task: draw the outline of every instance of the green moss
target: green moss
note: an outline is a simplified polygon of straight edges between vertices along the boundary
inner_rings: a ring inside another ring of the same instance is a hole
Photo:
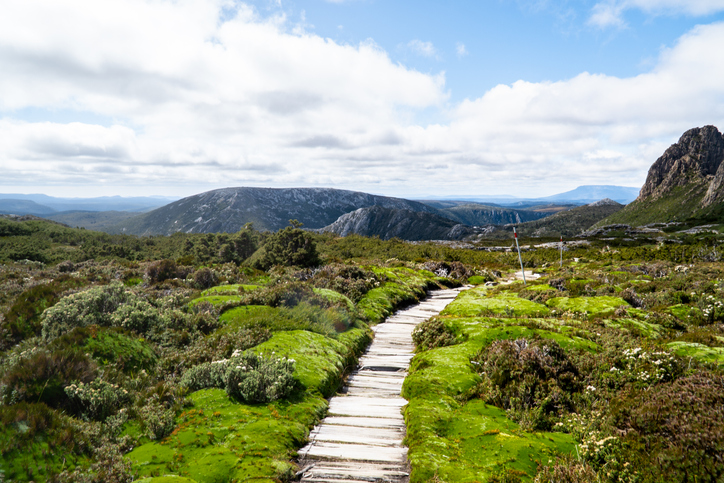
[[[402,305],[415,302],[424,297],[427,289],[439,286],[440,283],[450,283],[445,279],[436,276],[427,270],[413,270],[405,267],[389,268],[370,266],[363,267],[373,272],[379,277],[388,280],[380,287],[375,288],[366,293],[364,297],[358,302],[358,308],[370,324],[377,324],[393,313],[395,309]]]
[[[668,307],[667,311],[671,314],[678,318],[682,320],[686,320],[692,318],[698,319],[698,318],[702,317],[702,313],[699,308],[683,304],[678,304]]]
[[[195,299],[189,302],[189,306],[193,307],[204,302],[207,302],[215,306],[220,306],[228,302],[233,301],[240,301],[240,295],[207,295]]]
[[[468,278],[467,282],[472,285],[478,285],[483,284],[488,281],[488,278],[483,276],[479,276],[475,275],[477,276],[472,276]]]
[[[227,326],[224,329],[228,330],[244,326],[246,326],[245,322],[252,318],[259,317],[269,316],[277,312],[279,309],[266,306],[256,305],[250,305],[248,306],[243,306],[235,307],[224,312],[220,315],[219,320]]]
[[[549,299],[546,303],[547,306],[563,312],[568,311],[579,313],[588,313],[589,316],[603,316],[612,315],[618,307],[622,306],[629,307],[629,304],[624,300],[618,297],[608,296],[598,296],[596,297],[559,297]]]
[[[550,311],[546,306],[526,299],[520,298],[517,294],[509,292],[502,292],[494,296],[488,296],[487,290],[483,288],[475,288],[461,293],[458,297],[443,310],[440,314],[462,317],[471,317],[483,315],[522,316],[546,316]]]
[[[484,481],[505,468],[515,470],[524,481],[530,481],[535,474],[539,463],[545,464],[557,454],[574,452],[574,441],[570,435],[559,433],[527,433],[520,431],[518,426],[506,417],[504,411],[476,400],[461,405],[448,398],[422,399],[411,402],[406,411],[406,419],[417,419],[419,424],[408,425],[409,458],[412,468],[410,482],[427,481],[437,475],[442,481],[468,482]],[[420,436],[425,440],[425,445],[414,444]]]
[[[505,412],[476,399],[463,404],[454,398],[465,393],[480,381],[480,377],[471,369],[470,360],[479,350],[495,338],[526,336],[529,329],[523,327],[487,328],[463,344],[435,349],[416,355],[411,366],[411,373],[404,382],[402,395],[410,401],[405,410],[409,451],[408,455],[412,465],[411,482],[427,481],[437,475],[441,480],[466,482],[484,481],[505,467],[518,472],[528,482],[535,474],[538,462],[546,463],[554,454],[572,452],[575,443],[570,435],[558,433],[527,433],[520,431],[518,425],[506,417]],[[546,331],[536,331],[542,336]],[[560,334],[549,333],[556,338]]]
[[[171,436],[160,442],[150,442],[137,447],[127,455],[142,476],[150,476],[159,473],[177,473],[192,478],[200,483],[212,483],[253,480],[265,481],[288,477],[292,467],[288,461],[296,449],[302,445],[310,428],[322,415],[327,405],[326,400],[320,396],[307,392],[291,400],[276,401],[267,405],[256,405],[242,404],[230,399],[222,389],[208,389],[195,392],[190,397],[194,404],[194,409],[182,413],[177,419],[178,426]]]
[[[4,476],[4,481],[29,481],[44,482],[53,473],[58,473],[64,469],[72,471],[77,466],[87,466],[90,457],[77,449],[82,440],[77,433],[69,417],[52,410],[42,403],[21,403],[16,405],[0,405],[0,475]]]
[[[647,337],[656,339],[662,337],[666,330],[661,326],[657,324],[646,322],[642,320],[627,318],[623,318],[621,319],[606,319],[602,322],[608,327],[618,328],[624,330],[637,332]]]
[[[83,347],[87,351],[102,364],[114,363],[126,370],[150,369],[156,362],[156,355],[152,348],[144,339],[124,334],[116,330],[101,328],[96,335],[88,338]]]
[[[326,396],[333,394],[336,390],[342,375],[348,367],[355,362],[355,358],[371,340],[371,336],[368,330],[357,328],[353,328],[342,334],[338,340],[331,339],[322,335],[303,330],[285,331],[276,333],[268,340],[253,349],[256,353],[271,354],[295,359],[295,376],[308,390],[317,391]]]
[[[532,291],[552,291],[557,290],[547,284],[537,284],[533,285],[527,285],[526,289]]]
[[[148,478],[144,478],[136,481],[138,483],[198,483],[197,481],[192,479],[173,475],[168,475],[170,476],[165,476]]]
[[[684,357],[691,357],[701,361],[720,365],[724,365],[724,347],[710,347],[703,344],[690,342],[678,341],[667,343],[667,347],[674,352],[677,356]]]
[[[324,298],[333,303],[341,305],[347,308],[350,313],[354,313],[355,309],[354,303],[346,296],[340,293],[330,289],[320,288],[313,288],[314,293]]]
[[[260,285],[234,284],[226,284],[228,285],[223,285],[212,287],[202,292],[201,295],[205,296],[223,294],[237,294],[241,292],[248,291],[252,291],[258,289]]]

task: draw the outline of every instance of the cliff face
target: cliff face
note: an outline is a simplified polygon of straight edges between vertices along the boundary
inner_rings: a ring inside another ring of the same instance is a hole
[[[664,196],[675,188],[685,186],[691,183],[711,183],[702,206],[707,206],[717,201],[721,193],[721,188],[724,184],[724,171],[720,170],[724,156],[724,137],[715,126],[706,126],[685,131],[677,143],[668,148],[662,156],[651,166],[645,183],[641,190],[637,200],[641,201],[650,198],[655,200]]]
[[[319,231],[331,232],[344,236],[355,234],[366,236],[378,236],[383,239],[397,238],[414,241],[427,240],[459,240],[477,232],[472,228],[435,214],[422,212],[415,212],[405,209],[386,208],[381,206],[371,206],[373,207],[362,208],[343,215],[333,223]]]
[[[596,224],[597,227],[609,224],[621,223],[637,226],[653,223],[678,222],[707,220],[712,223],[722,223],[722,204],[724,200],[724,136],[714,125],[686,130],[677,143],[668,148],[653,164],[648,172],[647,179],[637,199],[618,212]]]

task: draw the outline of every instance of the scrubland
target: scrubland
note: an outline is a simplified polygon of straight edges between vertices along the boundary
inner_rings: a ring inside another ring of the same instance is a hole
[[[36,220],[0,220],[0,481],[97,482],[178,482],[287,481],[296,477],[296,453],[372,336],[370,328],[398,308],[424,297],[427,289],[464,284],[472,285],[441,313],[418,327],[414,335],[417,351],[402,393],[409,402],[405,409],[412,482],[720,481],[724,472],[724,376],[724,267],[717,234],[661,240],[615,236],[564,252],[562,267],[555,248],[523,252],[524,264],[543,276],[525,284],[510,277],[518,262],[515,253],[376,239],[311,234],[292,227],[270,235],[248,227],[236,234],[188,235],[143,238],[107,235]]]

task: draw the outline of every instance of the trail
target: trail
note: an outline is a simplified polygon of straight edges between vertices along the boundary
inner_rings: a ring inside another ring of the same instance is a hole
[[[409,469],[407,461],[407,448],[402,444],[405,433],[405,424],[400,410],[407,402],[400,394],[403,381],[406,376],[414,348],[411,333],[417,324],[437,314],[465,288],[435,290],[422,302],[397,312],[373,328],[375,338],[359,362],[359,368],[350,375],[347,383],[341,393],[330,400],[328,415],[309,435],[310,443],[299,451],[301,467],[306,468],[300,481],[324,483],[337,482],[354,483],[384,482],[403,483],[409,480]]]

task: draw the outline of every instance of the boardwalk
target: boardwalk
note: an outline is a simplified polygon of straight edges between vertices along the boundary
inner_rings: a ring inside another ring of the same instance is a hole
[[[351,374],[342,393],[331,399],[327,417],[310,433],[310,443],[299,451],[301,466],[306,469],[302,476],[301,482],[337,483],[374,482],[404,482],[408,480],[407,448],[402,445],[406,427],[400,410],[407,402],[399,395],[414,349],[411,334],[417,324],[440,312],[462,289],[432,291],[428,298],[416,305],[397,312],[383,323],[374,327],[375,338],[365,354],[360,359],[358,369]]]

